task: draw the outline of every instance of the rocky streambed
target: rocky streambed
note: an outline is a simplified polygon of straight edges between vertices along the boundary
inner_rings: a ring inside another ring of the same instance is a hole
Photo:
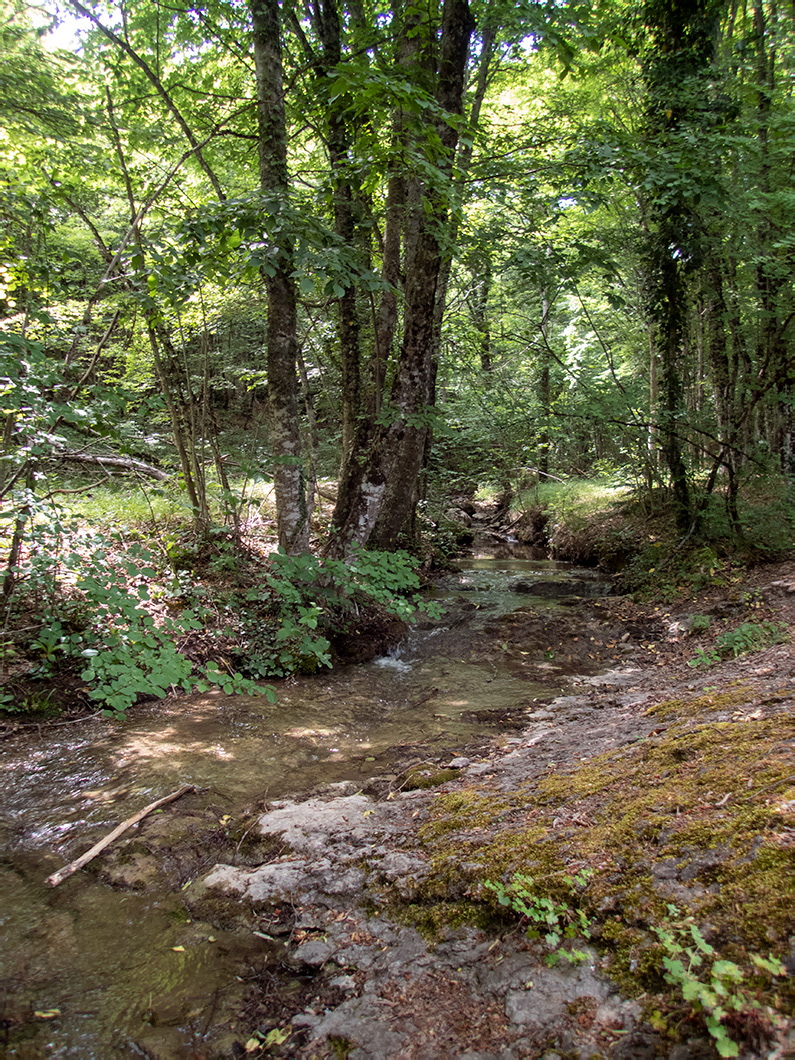
[[[792,810],[792,649],[787,641],[701,670],[687,665],[710,634],[689,618],[698,608],[722,623],[752,617],[790,627],[795,571],[782,567],[737,592],[686,602],[677,610],[643,609],[588,588],[541,612],[514,571],[496,587],[488,569],[473,567],[457,580],[458,605],[447,627],[432,632],[433,654],[395,655],[377,667],[410,708],[399,727],[392,708],[385,710],[385,731],[353,725],[373,689],[348,687],[354,708],[341,726],[316,704],[307,716],[291,715],[292,753],[284,778],[242,788],[234,766],[245,754],[225,735],[213,744],[206,717],[195,734],[194,760],[227,763],[226,791],[217,774],[205,786],[147,821],[60,890],[44,894],[38,882],[54,863],[52,830],[37,846],[18,818],[6,830],[5,877],[18,900],[6,909],[4,966],[6,1053],[10,1056],[295,1057],[448,1058],[712,1056],[715,1052],[697,1011],[673,998],[662,977],[665,949],[654,929],[661,925],[677,943],[694,915],[710,945],[743,968],[746,1006],[729,1028],[744,1056],[783,1057],[792,1049],[787,978],[750,974],[750,953],[790,958]],[[144,763],[155,763],[171,786],[187,740],[164,732],[161,717],[156,737],[119,738],[127,764],[115,789],[96,773],[84,776],[80,803],[58,856],[76,852],[88,819],[94,829],[126,802]],[[550,944],[527,937],[528,918],[498,904],[491,883],[509,887],[516,871],[532,877],[534,893],[560,909],[559,924],[586,923],[588,932],[556,947],[580,955],[549,966]],[[77,968],[73,992],[45,967],[49,953]],[[233,732],[249,726],[231,706],[220,712]],[[102,999],[102,974],[115,1003]]]

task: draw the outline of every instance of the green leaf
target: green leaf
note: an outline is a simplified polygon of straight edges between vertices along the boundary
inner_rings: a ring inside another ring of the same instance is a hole
[[[715,1041],[715,1046],[720,1056],[725,1057],[737,1057],[739,1054],[739,1048],[737,1044],[730,1039],[721,1037]]]

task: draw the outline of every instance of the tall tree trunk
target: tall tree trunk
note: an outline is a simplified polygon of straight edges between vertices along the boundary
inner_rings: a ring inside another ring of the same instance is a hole
[[[548,475],[549,471],[550,428],[551,412],[551,358],[548,338],[549,334],[549,318],[550,306],[548,288],[544,288],[542,295],[542,314],[541,327],[542,343],[538,386],[542,420],[538,435],[537,456],[537,467],[539,472],[544,475]]]
[[[373,351],[366,373],[360,367],[346,369],[343,356],[342,405],[343,434],[342,457],[337,498],[331,523],[337,532],[347,524],[359,499],[367,457],[378,433],[378,422],[384,400],[388,366],[392,358],[394,338],[398,320],[398,296],[403,283],[401,253],[407,226],[408,182],[405,160],[408,138],[406,116],[399,106],[393,115],[391,154],[386,201],[381,273],[384,286],[378,305],[373,311]],[[400,76],[415,80],[427,63],[422,56],[422,36],[418,30],[419,13],[415,10],[408,14],[399,13],[398,18],[402,25],[397,47],[396,67]]]
[[[442,187],[428,189],[426,196],[426,220],[420,232],[407,280],[403,340],[398,370],[391,396],[398,417],[389,429],[384,500],[373,533],[373,542],[380,548],[395,548],[401,530],[416,504],[417,479],[425,459],[435,378],[436,349],[434,344],[439,277],[445,258],[450,251],[448,239],[449,196]],[[444,113],[453,115],[462,113],[465,70],[474,23],[466,0],[446,0],[444,7],[436,99]],[[450,180],[458,134],[455,126],[446,120],[440,120],[436,130],[443,148],[438,167],[442,180]]]
[[[393,548],[414,502],[416,481],[422,462],[428,420],[432,375],[432,346],[437,283],[445,247],[449,197],[444,185],[449,179],[458,133],[454,122],[441,118],[434,129],[441,145],[437,165],[439,180],[425,191],[426,220],[417,233],[416,246],[408,256],[403,341],[390,398],[391,423],[380,428],[371,448],[354,504],[330,544],[331,552],[346,555],[354,545],[370,541],[383,548]],[[444,114],[453,116],[461,113],[464,75],[472,26],[467,0],[445,0],[440,43],[436,100]]]
[[[350,163],[352,135],[347,116],[351,102],[346,94],[340,94],[327,104],[326,111],[326,140],[331,172],[331,187],[335,232],[351,253],[361,242],[358,232],[356,201],[353,188],[354,178]],[[361,414],[362,394],[360,336],[360,316],[356,278],[352,275],[341,280],[344,291],[337,302],[340,351],[342,399],[342,466],[353,447],[357,424]],[[313,18],[322,50],[320,58],[315,64],[319,76],[327,78],[339,69],[342,61],[341,25],[336,0],[315,0]]]
[[[758,377],[763,380],[781,376],[780,388],[784,398],[781,408],[786,407],[787,375],[787,351],[784,339],[785,328],[781,324],[781,296],[789,270],[782,270],[774,244],[777,239],[776,228],[768,211],[763,211],[757,226],[757,256],[756,278],[758,313],[756,352]],[[756,49],[757,137],[760,165],[758,188],[764,198],[772,191],[769,129],[776,82],[776,32],[777,14],[776,3],[771,4],[768,19],[762,0],[755,0],[753,7],[753,24]],[[782,468],[786,471],[790,462],[788,432],[779,430],[778,423],[772,440]]]
[[[709,292],[706,308],[707,344],[713,386],[716,417],[723,464],[727,469],[728,487],[726,499],[727,512],[733,531],[738,532],[740,528],[737,507],[737,437],[738,433],[735,413],[737,409],[736,390],[740,383],[732,361],[727,341],[726,319],[728,315],[724,293],[723,278],[719,262],[712,260],[707,271]]]
[[[684,410],[681,367],[688,300],[686,277],[700,253],[694,233],[700,228],[684,191],[672,195],[666,179],[655,178],[658,184],[649,197],[649,221],[646,249],[647,286],[650,314],[655,330],[655,341],[659,356],[659,411],[657,419],[661,448],[670,476],[678,529],[688,530],[692,517],[692,501],[684,454]],[[714,50],[714,35],[723,0],[682,0],[676,5],[667,0],[645,0],[644,16],[652,41],[644,62],[647,97],[648,136],[663,148],[675,142],[682,129],[699,120],[695,107],[699,79],[708,71]]]
[[[300,434],[298,417],[297,336],[297,315],[292,242],[287,232],[289,226],[283,225],[273,239],[275,254],[271,269],[265,273],[268,312],[267,333],[268,410],[270,441],[274,462],[274,487],[280,548],[291,554],[307,551],[309,546],[309,523],[304,493]],[[261,191],[276,205],[276,212],[285,210],[289,193],[286,129],[278,0],[251,0],[257,95],[259,170]]]

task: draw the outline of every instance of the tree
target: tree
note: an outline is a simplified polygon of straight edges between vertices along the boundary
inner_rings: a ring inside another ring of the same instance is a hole
[[[431,157],[430,179],[419,190],[423,222],[406,250],[406,288],[402,343],[384,419],[379,423],[367,454],[359,457],[363,465],[355,496],[351,496],[344,516],[335,516],[336,528],[332,551],[345,555],[353,547],[372,540],[380,547],[393,548],[415,502],[414,488],[422,465],[428,428],[432,380],[434,320],[438,280],[445,250],[446,228],[450,203],[449,182],[458,135],[455,118],[461,113],[465,70],[471,33],[474,27],[466,0],[445,0],[442,17],[435,91],[436,117],[427,150]]]
[[[257,82],[258,150],[260,179],[264,208],[272,210],[273,254],[264,271],[268,302],[267,361],[270,435],[275,465],[274,479],[280,546],[290,554],[308,550],[309,527],[301,462],[300,435],[298,429],[298,386],[296,373],[297,317],[292,238],[288,225],[282,223],[289,194],[287,155],[287,134],[284,103],[279,10],[278,0],[252,0],[253,39]]]

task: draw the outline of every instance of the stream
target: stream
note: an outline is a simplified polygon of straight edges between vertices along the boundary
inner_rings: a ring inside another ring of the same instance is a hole
[[[566,684],[564,668],[550,664],[542,682],[536,667],[530,677],[489,631],[489,622],[520,607],[556,611],[568,604],[563,596],[542,597],[511,590],[518,579],[551,581],[590,576],[518,549],[478,552],[440,582],[436,597],[447,609],[439,623],[422,622],[393,653],[370,663],[280,684],[277,702],[210,693],[139,706],[122,725],[98,719],[25,731],[6,740],[0,750],[4,794],[0,819],[0,1057],[78,1057],[89,1060],[141,1055],[167,1060],[229,1053],[205,1051],[215,1025],[238,1007],[246,989],[246,970],[256,965],[268,944],[249,931],[221,931],[187,917],[181,890],[242,846],[234,827],[269,801],[346,780],[364,784],[373,776],[395,781],[408,761],[444,763],[474,741],[496,738],[510,714],[551,698]],[[53,890],[44,880],[138,809],[185,784],[198,790],[138,825],[163,851],[157,864],[148,845],[106,874],[109,852]]]

